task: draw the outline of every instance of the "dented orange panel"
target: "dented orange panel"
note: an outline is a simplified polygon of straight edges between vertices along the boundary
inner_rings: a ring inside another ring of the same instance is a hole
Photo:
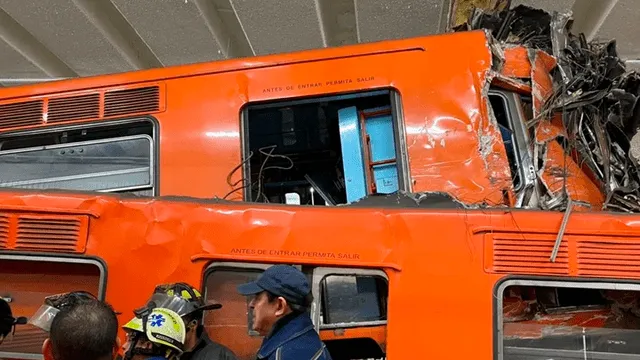
[[[466,210],[462,211],[433,209],[280,206],[193,199],[134,198],[102,194],[62,194],[58,192],[33,193],[0,191],[0,209],[20,207],[20,213],[31,214],[46,208],[51,212],[70,213],[92,213],[85,256],[100,259],[107,269],[106,299],[120,313],[120,323],[130,320],[134,309],[144,304],[157,284],[184,280],[208,291],[207,300],[223,302],[223,309],[207,316],[206,323],[213,336],[247,359],[260,340],[248,336],[246,324],[246,301],[233,292],[234,282],[228,277],[206,277],[209,264],[222,262],[299,264],[309,266],[380,269],[387,274],[389,285],[386,333],[380,327],[360,328],[338,333],[322,332],[325,342],[340,336],[366,336],[380,343],[385,333],[387,358],[415,358],[415,344],[424,342],[425,338],[442,346],[427,347],[423,355],[432,358],[451,360],[466,358],[489,360],[494,358],[494,334],[489,330],[495,326],[495,290],[509,274],[522,273],[522,264],[535,266],[539,269],[552,268],[545,242],[540,246],[540,237],[555,239],[564,214],[550,211]],[[639,262],[629,259],[629,249],[637,249],[640,237],[640,216],[595,212],[572,213],[562,243],[568,250],[565,260],[573,273],[555,273],[555,279],[573,279],[577,276],[615,282],[622,278],[637,282],[640,278]],[[506,261],[501,265],[506,273],[498,273],[485,266],[485,246],[507,253],[516,246],[518,262]],[[0,269],[14,273],[10,286],[33,286],[34,279],[17,274],[21,271],[0,257]],[[473,336],[465,338],[465,346],[461,347],[459,338],[450,335],[459,331],[461,322]],[[502,234],[514,239],[508,243],[495,243],[483,234]],[[527,309],[515,300],[508,314],[518,318]],[[460,311],[469,307],[469,296],[460,296],[460,284],[464,284],[464,294],[486,294],[473,299],[473,311]],[[613,268],[605,258],[618,260]],[[38,254],[17,253],[24,257]],[[34,308],[20,307],[21,312]]]
[[[536,142],[541,148],[546,149],[542,153],[544,157],[542,160],[543,166],[539,174],[542,183],[553,196],[563,196],[565,190],[576,204],[578,210],[582,209],[587,210],[581,203],[591,204],[590,210],[600,210],[604,201],[604,197],[600,189],[564,149],[558,141],[567,137],[564,129],[561,124],[561,116],[557,115],[551,120],[541,120],[535,130]]]
[[[540,50],[529,50],[529,55],[532,63],[531,72],[532,93],[533,105],[533,111],[534,117],[538,116],[541,112],[543,106],[553,92],[553,81],[549,72],[556,66],[556,59],[552,56]]]
[[[544,160],[544,165],[541,177],[543,183],[550,192],[555,195],[560,196],[565,190],[574,202],[579,202],[583,202],[591,205],[591,210],[599,210],[602,206],[604,199],[600,190],[581,169],[570,156],[567,155],[561,145],[554,140],[546,144],[547,151]],[[579,203],[576,206],[580,207]]]
[[[527,79],[531,77],[531,63],[529,57],[527,47],[507,45],[504,49],[504,63],[500,72],[500,74],[506,77]]]

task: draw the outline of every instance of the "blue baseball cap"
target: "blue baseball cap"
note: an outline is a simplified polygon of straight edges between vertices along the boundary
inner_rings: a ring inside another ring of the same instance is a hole
[[[285,298],[290,303],[301,305],[305,305],[305,299],[311,290],[309,284],[305,275],[295,267],[287,265],[275,265],[266,269],[255,281],[239,285],[237,288],[239,293],[244,296],[248,296],[255,295],[264,291],[267,291],[277,296]]]

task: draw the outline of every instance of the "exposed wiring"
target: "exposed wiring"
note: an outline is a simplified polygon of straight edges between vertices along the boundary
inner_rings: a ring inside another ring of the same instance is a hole
[[[288,157],[284,155],[274,155],[273,153],[278,145],[271,145],[257,149],[265,158],[262,162],[258,175],[257,183],[258,193],[254,201],[259,201],[260,197],[264,195],[262,191],[262,181],[264,171],[271,169],[291,170],[294,166],[293,161]],[[251,151],[248,156],[227,175],[226,182],[232,189],[222,198],[225,200],[231,195],[240,190],[246,189],[248,187],[256,183],[248,183],[245,177],[243,177],[237,181],[232,183],[232,178],[235,172],[236,172],[249,162],[255,152]],[[291,164],[287,167],[274,165],[275,166],[266,166],[267,161],[271,158],[281,158],[285,159]],[[241,182],[242,186],[238,186]],[[265,196],[265,201],[268,201]]]
[[[275,169],[288,170],[293,169],[294,165],[293,161],[288,156],[282,155],[274,155],[273,153],[278,145],[272,145],[264,147],[258,149],[259,152],[266,157],[262,163],[258,175],[258,192],[254,201],[258,202],[263,195],[262,188],[262,179],[264,171],[271,169]],[[291,164],[287,167],[279,166],[271,166],[265,167],[266,163],[271,158],[282,158],[287,160]],[[265,196],[265,200],[268,201],[268,200]]]
[[[223,198],[223,200],[226,200],[228,196],[240,190],[244,189],[252,184],[246,183],[246,179],[243,177],[237,181],[231,184],[231,179],[234,173],[243,167],[247,163],[249,162],[254,153],[250,151],[248,156],[230,172],[227,176],[226,181],[228,185],[233,189],[227,193]],[[236,188],[237,185],[242,182],[244,184],[241,186]]]

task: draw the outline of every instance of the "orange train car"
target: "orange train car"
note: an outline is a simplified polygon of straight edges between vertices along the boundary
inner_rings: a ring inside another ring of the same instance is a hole
[[[530,199],[535,187],[544,187],[549,205],[567,192],[578,206],[598,209],[604,200],[598,187],[563,150],[555,140],[563,131],[544,120],[533,138],[525,123],[540,111],[541,101],[548,95],[554,59],[542,52],[531,58],[524,47],[499,48],[484,31],[473,31],[268,56],[172,67],[0,89],[0,187],[80,190],[157,195],[170,195],[277,203],[286,203],[287,194],[296,194],[299,204],[349,204],[371,194],[398,191],[447,193],[464,204],[540,208],[541,199]],[[533,140],[547,147],[542,156],[542,168],[533,163]],[[349,116],[359,116],[358,122],[349,123]]]
[[[179,204],[158,205],[146,195],[173,195],[281,204],[294,192],[300,204],[311,205],[357,203],[366,195],[394,190],[448,194],[455,204],[521,207],[531,204],[531,189],[542,185],[550,195],[549,203],[566,192],[582,207],[598,208],[603,198],[598,188],[554,140],[563,134],[553,121],[541,121],[534,136],[537,143],[548,145],[542,169],[534,169],[530,132],[525,123],[540,111],[540,99],[530,94],[547,94],[551,59],[542,52],[529,59],[524,48],[497,49],[485,32],[477,31],[119,74],[0,90],[0,187],[79,190],[133,194],[144,198],[120,202],[111,197],[38,195],[34,192],[3,198],[0,225],[1,288],[20,310],[28,313],[48,294],[75,289],[86,289],[106,298],[125,314],[146,296],[149,286],[175,279],[190,281],[228,305],[207,318],[209,332],[244,358],[251,357],[260,340],[247,331],[246,302],[234,296],[234,285],[254,276],[268,264],[294,261],[317,283],[314,321],[336,358],[379,358],[388,353],[399,358],[404,343],[386,326],[394,295],[390,283],[401,269],[398,264],[382,265],[392,253],[447,254],[450,250],[407,246],[414,241],[436,241],[442,235],[406,230],[401,223],[371,223],[377,235],[353,242],[353,250],[312,243],[320,239],[286,236],[291,232],[313,231],[294,208],[280,208],[273,214],[286,214],[270,227],[262,227],[263,219],[253,217],[255,204],[223,209],[193,206],[210,215],[243,214],[246,224],[235,223],[237,235],[204,242],[200,237],[218,233],[217,227],[205,224],[181,228],[182,220],[172,215]],[[576,272],[575,255],[561,245],[556,263],[546,262],[553,222],[545,233],[530,230],[521,237],[531,242],[516,242],[519,233],[514,229],[485,256],[492,273],[594,275]],[[515,282],[504,298],[505,316],[514,341],[525,341],[531,316],[548,316],[548,302],[538,302],[538,294],[555,293],[561,286]],[[300,214],[318,214],[326,227],[336,224],[334,242],[349,242],[361,230],[340,227],[329,214],[352,214],[369,226],[365,216],[380,216],[385,210],[323,209],[301,209]],[[28,327],[0,348],[0,357],[34,358],[44,335]],[[146,231],[140,238],[111,239],[95,230],[101,220],[111,224],[127,216],[118,231]],[[342,141],[350,127],[340,127],[343,120],[363,129],[385,116],[387,131],[353,133],[352,143]],[[464,297],[444,305],[429,293],[420,293],[421,301],[399,300],[397,310],[421,303],[450,309]],[[417,281],[421,275],[445,275],[447,266],[439,270],[428,267],[401,281]],[[594,306],[614,318],[618,312],[605,298]],[[360,157],[364,172],[347,174],[348,161]],[[207,251],[216,254],[216,266],[203,267],[210,259],[197,257]],[[77,212],[102,202],[109,212]],[[403,267],[410,270],[431,257],[412,258]],[[262,244],[264,232],[276,231],[281,237]],[[379,143],[387,145],[387,158],[375,157]],[[470,247],[464,255],[452,255],[451,261],[474,258]],[[454,292],[473,294],[477,289],[458,286]],[[372,245],[383,258],[364,256]],[[125,276],[141,264],[143,275]],[[359,305],[339,309],[346,300],[357,301]],[[537,219],[556,219],[558,214],[545,214]],[[605,276],[626,276],[625,269]],[[350,190],[356,180],[362,185],[356,192]],[[473,319],[487,314],[464,312]],[[464,231],[439,227],[444,233]],[[495,215],[474,217],[492,221]],[[409,323],[397,320],[399,330]],[[563,315],[566,306],[554,306]],[[541,184],[532,175],[539,172]]]
[[[640,260],[639,216],[588,212],[571,214],[554,261],[550,261],[563,215],[557,212],[450,209],[343,207],[264,205],[201,199],[132,198],[127,196],[48,192],[37,194],[22,192],[0,192],[0,243],[13,249],[0,252],[0,288],[12,301],[17,313],[33,312],[46,294],[80,288],[94,291],[121,312],[120,321],[126,321],[159,282],[187,281],[199,287],[209,301],[220,301],[224,307],[205,315],[206,328],[213,339],[230,347],[242,359],[253,359],[261,340],[247,328],[250,320],[246,299],[236,294],[235,286],[256,277],[267,266],[279,263],[297,265],[311,280],[315,299],[310,313],[315,325],[335,359],[410,358],[523,360],[528,359],[634,359],[640,357],[640,348],[635,341],[640,333]],[[0,356],[21,359],[36,358],[45,335],[26,325],[0,347]]]

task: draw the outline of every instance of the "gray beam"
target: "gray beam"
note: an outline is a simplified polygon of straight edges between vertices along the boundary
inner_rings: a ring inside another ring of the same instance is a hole
[[[355,44],[359,42],[355,0],[314,0],[317,14],[319,22],[323,45],[325,47],[343,46],[344,45]]]
[[[76,5],[133,67],[137,69],[143,69],[163,67],[162,63],[131,25],[110,0],[72,0]]]
[[[572,33],[583,33],[588,41],[593,40],[598,31],[618,1],[619,0],[576,0],[572,8],[574,22],[572,28]]]
[[[195,0],[195,3],[199,10],[208,28],[223,54],[227,58],[233,58],[253,56],[255,52],[239,20],[232,3],[228,0]]]
[[[438,28],[438,33],[444,33],[449,31],[453,2],[453,0],[441,0],[440,14]]]
[[[64,80],[70,78],[64,77],[53,77],[51,78],[0,78],[0,83],[5,84],[16,84],[14,85],[26,84],[46,82]]]
[[[0,7],[0,38],[36,66],[48,75],[55,77],[76,77],[77,73],[53,53],[43,44]]]

